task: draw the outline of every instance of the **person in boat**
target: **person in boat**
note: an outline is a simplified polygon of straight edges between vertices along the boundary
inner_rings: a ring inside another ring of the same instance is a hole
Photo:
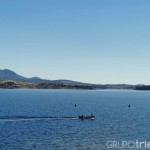
[[[94,117],[92,113],[91,116],[92,117]]]
[[[78,119],[84,119],[84,116],[82,115],[78,117],[80,118]]]

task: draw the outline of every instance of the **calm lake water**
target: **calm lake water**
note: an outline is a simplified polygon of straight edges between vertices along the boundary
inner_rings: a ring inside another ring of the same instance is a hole
[[[106,141],[120,141],[124,140],[129,141],[134,141],[138,139],[140,141],[150,141],[150,92],[126,90],[93,90],[0,90],[0,150],[20,150],[24,149],[29,150],[53,150],[57,149],[74,150],[72,149],[82,150],[86,149],[93,150],[103,150],[107,149]],[[88,115],[92,114],[97,116],[95,120],[78,120],[78,115]],[[78,107],[73,107],[75,103]],[[75,117],[73,118],[63,118],[65,117]],[[128,108],[129,103],[132,107]],[[45,117],[53,117],[51,118],[43,118]],[[52,118],[57,117],[59,118]]]

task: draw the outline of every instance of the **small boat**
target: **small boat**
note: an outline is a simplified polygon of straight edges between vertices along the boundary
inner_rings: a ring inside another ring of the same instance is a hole
[[[82,116],[84,115],[80,116],[79,115],[79,119],[83,119],[81,120],[86,119],[95,119],[96,117],[92,115],[88,116]]]

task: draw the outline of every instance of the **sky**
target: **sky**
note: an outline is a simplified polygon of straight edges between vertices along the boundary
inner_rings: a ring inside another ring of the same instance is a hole
[[[10,69],[21,75],[28,77],[39,76],[39,77],[52,80],[57,79],[65,79],[91,83],[108,84],[106,83],[113,84],[123,83],[130,84],[150,84],[150,8],[150,0],[76,0],[0,0],[0,69]]]

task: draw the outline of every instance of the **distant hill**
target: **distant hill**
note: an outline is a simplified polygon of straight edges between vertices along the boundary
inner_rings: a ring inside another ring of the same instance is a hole
[[[18,80],[27,79],[24,77],[19,75],[12,71],[8,69],[3,69],[5,70],[0,70],[0,79],[7,79]]]
[[[0,80],[1,88],[5,87],[5,88],[9,87],[13,88],[17,87],[19,88],[23,87],[38,88],[56,88],[79,89],[135,89],[136,87],[136,85],[120,84],[106,84],[102,85],[100,84],[96,84],[84,83],[75,81],[67,80],[52,80],[42,79],[38,77],[33,77],[29,78],[19,75],[13,71],[12,71],[8,69],[3,69],[5,70],[0,70]]]
[[[136,85],[136,90],[150,90],[150,85],[138,85],[137,87]]]
[[[12,71],[8,69],[3,69],[5,70],[0,70],[0,79],[3,80],[11,80],[25,82],[38,83],[43,82],[42,79],[38,78],[39,77],[28,78],[24,77],[20,75],[19,75],[13,71]]]
[[[81,86],[82,84],[82,86],[87,85],[93,85],[91,84],[84,83],[68,80],[52,80],[42,79],[38,77],[35,77],[27,78],[23,76],[19,75],[13,71],[12,71],[8,69],[3,69],[5,70],[0,70],[0,80],[11,80],[23,82],[36,83],[42,83],[57,84],[72,85],[77,85]]]

